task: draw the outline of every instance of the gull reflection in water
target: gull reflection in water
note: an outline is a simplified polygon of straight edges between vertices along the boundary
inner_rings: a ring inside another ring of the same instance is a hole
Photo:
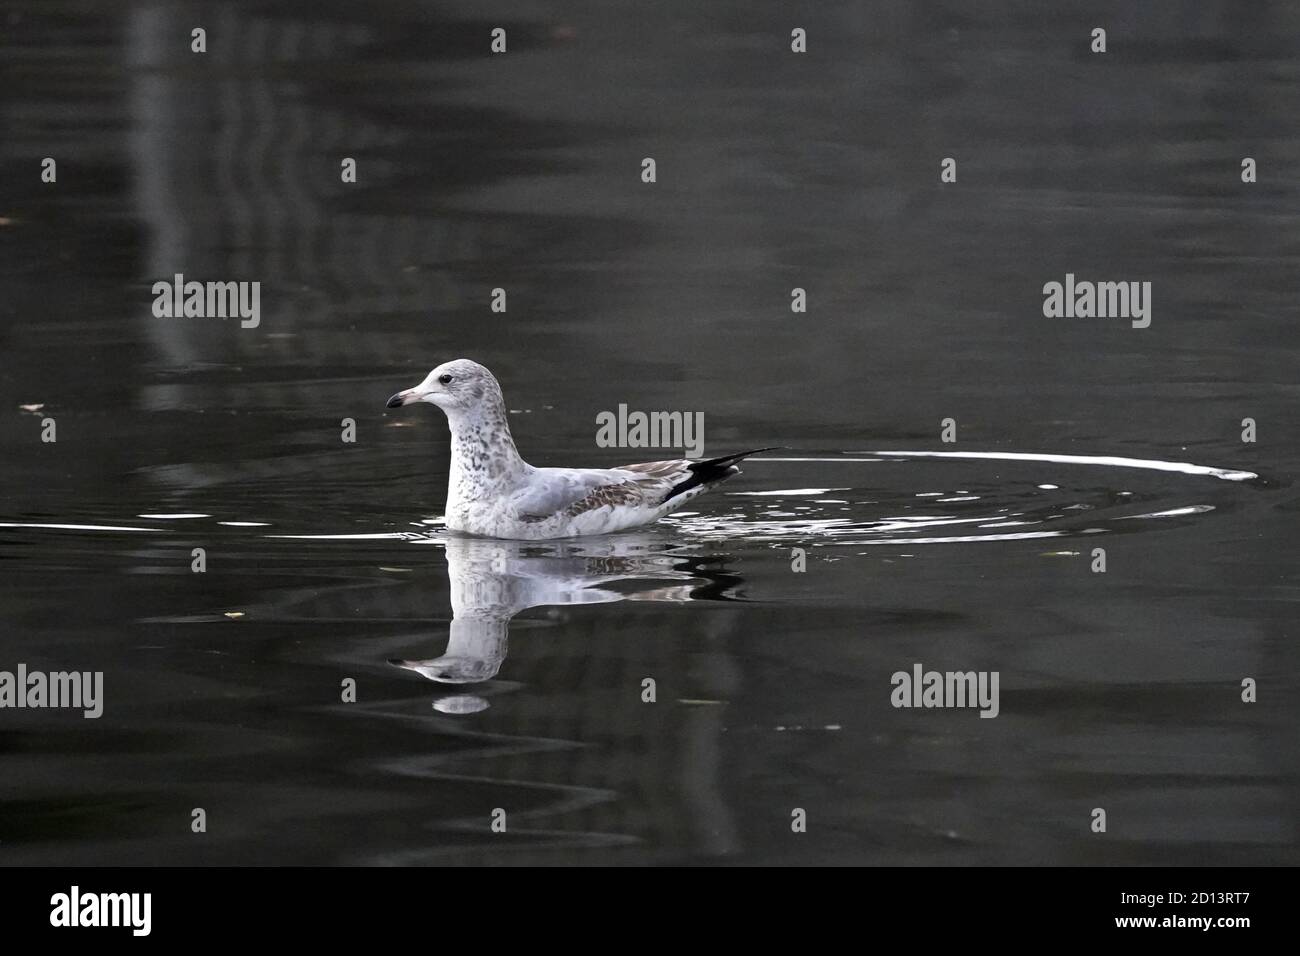
[[[527,608],[632,601],[736,600],[732,592],[743,580],[721,568],[721,555],[686,554],[666,536],[627,534],[551,542],[521,542],[454,536],[439,539],[445,546],[452,614],[449,642],[443,655],[423,660],[390,660],[392,664],[442,684],[476,684],[496,677],[506,659],[509,623],[514,616]],[[434,706],[444,713],[472,713],[485,708],[488,703],[476,695],[459,695],[438,700]]]

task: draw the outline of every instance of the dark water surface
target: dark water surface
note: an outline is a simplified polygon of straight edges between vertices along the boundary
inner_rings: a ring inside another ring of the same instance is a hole
[[[0,863],[1296,863],[1300,805],[1296,448],[1300,7],[1290,3],[1091,4],[1091,12],[961,3],[780,5],[609,2],[561,14],[548,4],[287,1],[189,4],[10,3],[3,7],[0,162],[0,668],[103,670],[105,714],[0,710]],[[610,465],[664,454],[595,447],[595,414],[619,407],[704,411],[708,453],[786,445],[683,513],[639,533],[532,545],[454,538],[438,525],[446,488],[446,424],[436,408],[383,409],[386,396],[460,354],[486,363],[503,381],[520,450],[535,465]],[[151,284],[173,276],[262,282],[262,324],[153,317]],[[1044,319],[1041,288],[1066,275],[1153,283],[1151,328],[1113,319]],[[925,668],[1001,672],[1001,714],[892,708],[890,675]],[[1111,53],[1089,54],[1088,30],[1108,26]],[[509,54],[486,55],[492,27],[508,29]],[[810,53],[788,53],[792,26],[809,30]],[[944,156],[959,159],[958,183],[938,183]],[[207,28],[208,54],[188,52],[192,27]],[[39,182],[43,156],[58,158],[58,184]],[[358,183],[338,181],[342,156],[358,159]],[[1259,183],[1240,182],[1241,157],[1257,158]],[[808,289],[809,312],[790,313],[792,287]],[[506,315],[487,309],[496,286],[509,290]],[[658,183],[639,182],[644,156],[657,158]],[[1258,680],[1259,703],[1241,703],[1242,678]],[[1092,808],[1107,809],[1107,834],[1089,832]],[[191,833],[192,808],[206,809],[208,833]],[[39,440],[44,416],[57,420],[57,443]],[[791,833],[792,809],[807,810],[808,832]],[[488,829],[494,808],[507,810],[507,833]],[[1242,418],[1257,421],[1259,441],[1242,443]],[[958,442],[939,441],[946,417],[957,419]]]

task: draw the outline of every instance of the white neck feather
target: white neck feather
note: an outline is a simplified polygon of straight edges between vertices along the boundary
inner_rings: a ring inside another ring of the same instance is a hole
[[[495,496],[518,485],[530,468],[521,458],[514,444],[503,407],[495,403],[485,403],[471,412],[452,410],[447,414],[451,437],[451,455],[448,496],[448,511],[459,505]]]

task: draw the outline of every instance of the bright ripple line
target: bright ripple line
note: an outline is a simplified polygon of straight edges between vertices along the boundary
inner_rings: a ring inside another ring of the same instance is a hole
[[[1016,540],[1065,536],[1065,531],[1047,531],[1045,532],[1030,532],[993,535],[978,535],[920,538],[896,538],[880,540],[863,540],[846,543],[857,545],[893,545],[938,544],[962,542],[978,542]]]
[[[340,534],[277,534],[265,535],[266,538],[285,539],[328,540],[372,540],[401,539],[405,537],[405,533],[395,533],[362,533]]]
[[[912,457],[957,458],[1026,461],[1037,461],[1068,464],[1087,464],[1175,472],[1191,475],[1204,475],[1232,481],[1242,481],[1259,478],[1255,472],[1223,469],[1197,465],[1192,463],[1105,456],[1087,456],[1017,453],[971,452],[902,451],[878,451],[870,454]]]

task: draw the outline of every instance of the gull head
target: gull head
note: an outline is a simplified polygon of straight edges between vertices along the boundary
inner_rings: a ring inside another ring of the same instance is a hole
[[[393,395],[387,402],[388,409],[420,402],[426,402],[439,406],[450,416],[473,415],[480,410],[493,408],[503,404],[502,392],[495,378],[486,367],[467,359],[456,359],[435,367],[420,384]]]

